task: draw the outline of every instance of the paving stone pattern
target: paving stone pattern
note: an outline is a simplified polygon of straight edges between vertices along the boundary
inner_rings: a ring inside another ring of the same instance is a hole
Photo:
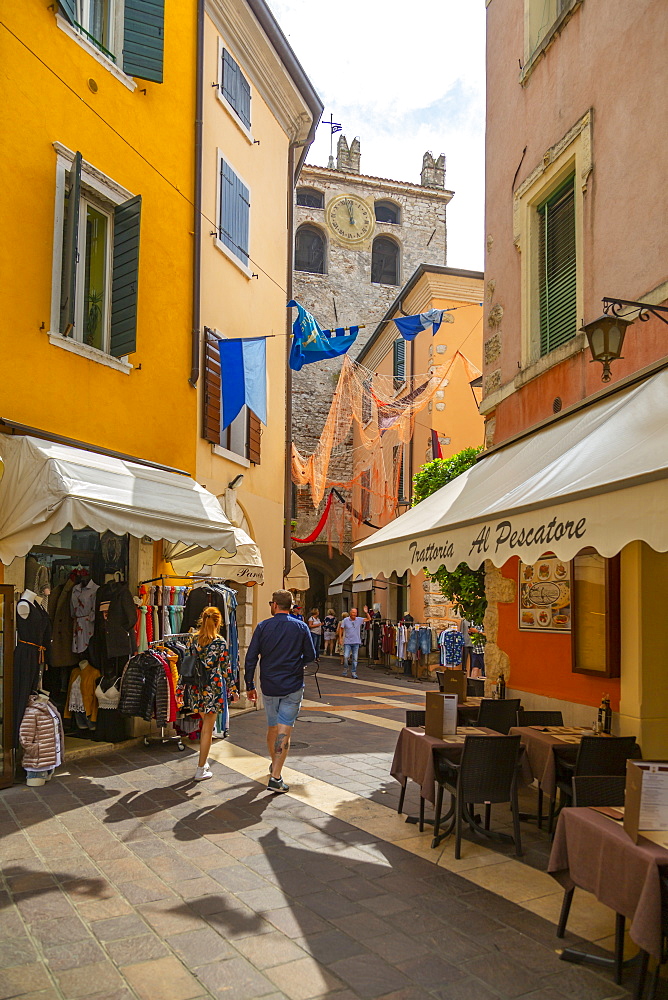
[[[156,746],[74,763],[41,790],[17,786],[0,793],[0,1000],[196,1000],[213,997],[229,1000],[309,1000],[326,996],[332,1000],[485,1000],[520,997],[530,1000],[601,1000],[629,996],[605,974],[559,963],[554,952],[554,926],[476,885],[289,796],[271,796],[261,785],[216,762],[212,781],[193,783],[194,754]],[[317,764],[332,781],[357,785],[361,795],[382,795],[387,779],[387,757],[396,734],[380,728],[350,722],[320,727],[294,768]],[[251,743],[256,737],[258,721],[253,715],[234,719],[235,741]],[[347,745],[336,752],[331,730]],[[364,769],[351,766],[357,757],[365,759]]]

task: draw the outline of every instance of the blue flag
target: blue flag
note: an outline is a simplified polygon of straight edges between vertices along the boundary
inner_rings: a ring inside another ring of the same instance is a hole
[[[266,357],[266,338],[219,339],[219,346],[221,369],[221,428],[227,428],[239,414],[243,406],[247,405],[263,424],[267,425]]]
[[[444,313],[448,310],[431,309],[422,314],[397,318],[394,321],[400,332],[404,340],[410,341],[414,340],[418,333],[432,325],[432,335],[436,334],[443,320]]]
[[[289,362],[290,368],[298,372],[306,364],[337,357],[345,353],[352,346],[359,332],[359,326],[352,326],[347,335],[342,328],[334,330],[322,330],[313,315],[308,312],[296,300],[291,300],[287,307],[297,307],[298,315],[293,324],[293,339]]]

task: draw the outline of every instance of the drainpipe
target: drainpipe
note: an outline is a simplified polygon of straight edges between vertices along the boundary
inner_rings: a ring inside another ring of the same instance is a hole
[[[288,575],[291,568],[292,541],[291,537],[292,489],[292,371],[289,365],[292,331],[292,313],[286,309],[286,355],[285,359],[286,373],[285,389],[286,393],[285,415],[285,459],[284,482],[284,576]],[[314,116],[307,138],[291,142],[288,151],[287,178],[287,220],[288,242],[286,285],[287,295],[286,304],[293,299],[294,228],[294,189],[305,157],[314,138],[320,115]],[[298,162],[295,167],[295,149],[303,148]]]
[[[203,135],[203,91],[204,69],[204,12],[205,0],[198,0],[197,7],[196,89],[195,128],[194,142],[195,150],[194,205],[193,260],[192,317],[191,346],[191,373],[188,381],[191,386],[196,387],[200,374],[200,325],[201,303],[201,269],[202,197]]]
[[[285,361],[286,371],[285,390],[286,394],[285,407],[285,460],[284,483],[284,577],[289,574],[291,567],[291,559],[292,543],[291,539],[292,493],[292,463],[291,459],[292,443],[292,371],[289,365],[291,342],[292,311],[286,309],[286,354]],[[287,221],[288,243],[286,285],[287,293],[286,303],[292,300],[293,282],[294,236],[293,231],[294,209],[293,205],[295,180],[294,171],[295,149],[298,144],[293,142],[289,145],[287,171]]]

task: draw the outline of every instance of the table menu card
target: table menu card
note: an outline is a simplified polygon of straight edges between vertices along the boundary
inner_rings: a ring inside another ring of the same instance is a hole
[[[668,831],[668,761],[649,761],[627,760],[624,818],[624,829],[637,844],[639,834],[646,836],[645,831]]]

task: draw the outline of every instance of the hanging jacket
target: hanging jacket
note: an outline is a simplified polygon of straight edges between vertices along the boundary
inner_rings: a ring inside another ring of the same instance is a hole
[[[137,619],[136,606],[129,589],[126,584],[112,581],[103,585],[98,591],[96,597],[96,612],[95,637],[100,643],[100,651],[109,658],[130,656],[136,652],[134,629]],[[105,604],[108,604],[106,615],[103,613]]]
[[[137,654],[130,659],[123,674],[121,685],[121,698],[118,706],[122,714],[141,717],[149,722],[155,715],[156,723],[161,726],[167,724],[169,709],[169,697],[168,684],[163,664],[152,652],[147,651]]]
[[[77,654],[72,651],[73,627],[73,620],[70,607],[71,593],[74,586],[74,581],[69,579],[62,585],[57,586],[50,596],[48,604],[48,610],[52,623],[52,666],[57,667],[68,667],[77,664]]]
[[[55,706],[50,702],[43,701],[36,695],[31,695],[19,729],[19,739],[24,751],[22,766],[27,770],[42,770],[51,769],[61,763],[64,750],[64,735],[61,718]],[[54,718],[49,708],[56,714]]]

